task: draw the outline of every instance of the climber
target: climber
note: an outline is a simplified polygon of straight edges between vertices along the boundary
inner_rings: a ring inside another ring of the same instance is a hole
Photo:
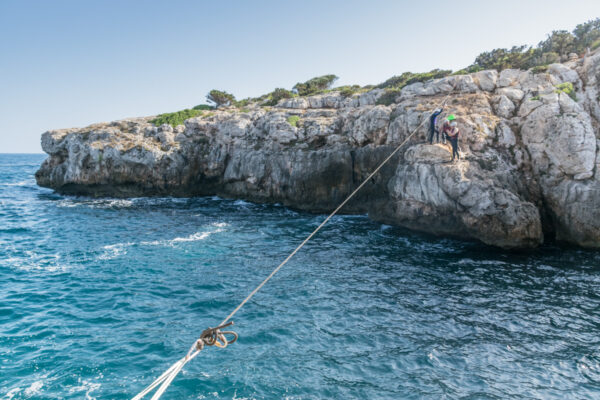
[[[442,113],[443,109],[444,108],[437,108],[433,113],[430,118],[429,135],[429,143],[432,144],[433,142],[434,132],[436,135],[436,142],[440,143],[439,132],[439,131],[436,126],[437,117]]]
[[[442,134],[449,140],[452,147],[452,161],[455,161],[455,155],[457,159],[461,159],[458,150],[458,141],[460,133],[459,129],[457,125],[455,116],[451,113],[446,119],[443,125],[442,130]]]

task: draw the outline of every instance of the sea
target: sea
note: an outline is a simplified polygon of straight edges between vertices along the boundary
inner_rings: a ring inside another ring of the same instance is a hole
[[[475,242],[418,234],[369,220],[367,216],[338,215],[233,317],[239,341],[224,348],[206,347],[173,382],[162,399],[600,399],[600,252],[554,244],[524,252],[507,252]],[[0,155],[0,399],[130,399],[185,354],[204,329],[215,326],[326,217],[278,206],[212,197],[190,198],[96,198],[64,196],[36,185],[34,175],[45,155]]]

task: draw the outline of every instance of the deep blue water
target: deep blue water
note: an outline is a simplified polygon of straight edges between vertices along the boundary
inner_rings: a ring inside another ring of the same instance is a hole
[[[529,253],[511,254],[475,243],[429,237],[374,223],[363,216],[338,216],[234,317],[240,340],[226,349],[207,348],[183,370],[163,399],[455,399],[587,399],[600,398],[600,252],[550,246]],[[33,175],[44,157],[40,155],[0,155],[0,399],[129,399],[185,353],[202,330],[221,321],[324,217],[282,208],[214,198],[178,199],[171,198],[95,199],[61,196],[36,186]]]

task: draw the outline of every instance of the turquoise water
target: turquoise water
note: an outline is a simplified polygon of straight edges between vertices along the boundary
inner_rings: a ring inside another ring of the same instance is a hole
[[[510,254],[475,243],[422,236],[372,222],[363,216],[338,216],[234,317],[240,340],[226,349],[208,348],[189,364],[167,392],[164,399],[453,399],[600,398],[600,252],[548,246],[534,252]],[[180,199],[167,198],[95,199],[61,196],[36,186],[33,175],[44,157],[40,155],[0,155],[0,399],[129,399],[185,353],[202,330],[221,321],[324,217],[282,208],[214,198]]]

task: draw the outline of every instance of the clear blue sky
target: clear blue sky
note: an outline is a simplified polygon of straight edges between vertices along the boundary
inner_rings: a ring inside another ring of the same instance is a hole
[[[338,84],[375,84],[404,71],[426,71],[434,68],[457,69],[469,65],[481,51],[521,44],[536,44],[554,29],[572,30],[577,24],[600,16],[600,0],[494,1],[350,1],[212,1],[54,0],[50,1],[0,0],[0,152],[41,152],[40,134],[49,129],[82,126],[92,123],[179,110],[204,102],[205,93],[214,88],[230,91],[240,98],[259,95],[278,87],[290,88],[296,83],[320,74],[335,73],[341,78]]]

